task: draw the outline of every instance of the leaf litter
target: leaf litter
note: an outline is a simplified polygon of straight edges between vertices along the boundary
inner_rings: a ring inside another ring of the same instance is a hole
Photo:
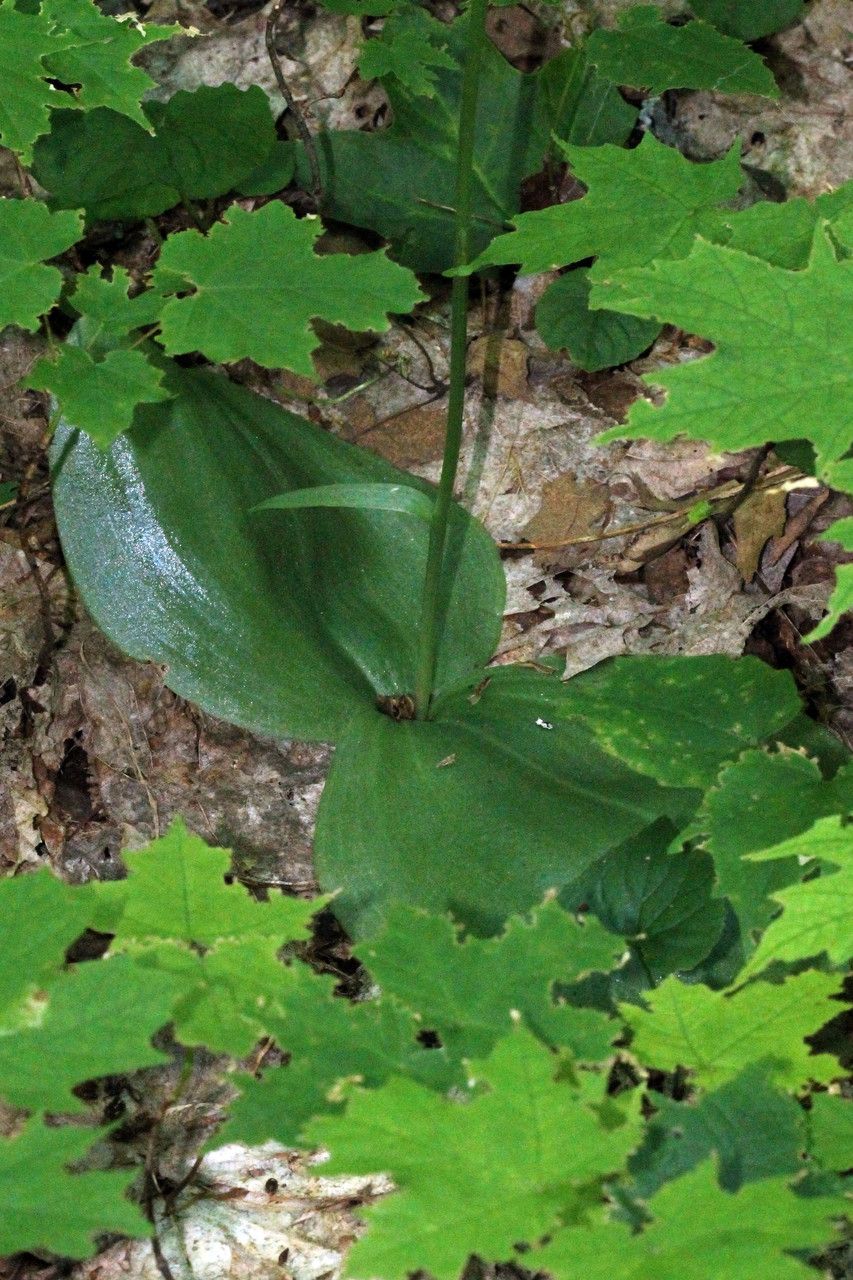
[[[557,653],[571,675],[615,653],[686,653],[796,650],[797,641],[828,597],[834,546],[813,540],[840,513],[836,498],[809,511],[809,490],[758,492],[734,514],[734,537],[707,520],[685,530],[677,515],[746,470],[751,455],[711,455],[696,442],[594,444],[594,436],[623,418],[645,371],[699,355],[697,342],[667,328],[649,353],[623,369],[585,376],[566,357],[547,351],[532,326],[533,305],[548,277],[518,278],[505,317],[487,294],[471,313],[470,390],[464,449],[466,499],[499,541],[548,543],[548,549],[506,551],[508,602],[499,661],[537,661]],[[47,859],[74,881],[114,876],[113,850],[143,844],[178,811],[208,840],[235,844],[247,882],[313,889],[309,837],[328,755],[326,748],[260,740],[202,714],[164,689],[157,669],[124,659],[70,608],[43,496],[36,498],[25,515],[0,511],[0,576],[14,610],[3,616],[4,680],[0,709],[7,750],[0,779],[0,855],[7,866]],[[375,1179],[308,1179],[291,1153],[228,1146],[208,1155],[159,1230],[174,1276],[261,1278],[277,1265],[298,1280],[317,1280],[334,1273],[355,1229],[348,1205],[387,1189]],[[658,137],[698,160],[720,157],[737,135],[746,139],[744,160],[793,194],[818,194],[853,174],[853,131],[848,110],[850,37],[843,0],[816,0],[803,22],[769,41],[785,90],[777,103],[705,93],[671,93],[644,105],[644,118]],[[344,351],[327,340],[317,355],[322,388],[292,377],[274,377],[250,366],[236,372],[261,391],[309,415],[417,474],[437,479],[449,342],[441,287],[411,325],[397,325],[373,347]],[[287,17],[282,65],[298,97],[328,127],[357,128],[383,118],[384,96],[356,76],[360,25],[319,10]],[[264,50],[265,10],[233,23],[217,23],[203,6],[156,0],[150,18],[189,21],[209,35],[151,47],[140,60],[160,84],[157,96],[225,81],[263,86],[277,111],[282,106]],[[38,466],[40,423],[32,393],[21,395],[0,420],[2,481]],[[818,666],[835,728],[853,730],[853,667],[841,635],[800,661]],[[150,1243],[119,1244],[70,1272],[75,1280],[161,1276]],[[3,335],[2,384],[10,386],[35,355],[32,337]],[[568,26],[581,32],[589,22],[589,6],[568,3]],[[56,635],[44,671],[46,608]],[[649,528],[623,537],[600,535],[645,522]],[[49,595],[35,585],[29,542]],[[175,1177],[188,1163],[175,1144]],[[630,7],[601,0],[597,13]]]

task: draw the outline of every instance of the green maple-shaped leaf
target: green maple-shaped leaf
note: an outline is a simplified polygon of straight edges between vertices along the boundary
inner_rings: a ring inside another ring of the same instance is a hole
[[[384,992],[381,998],[349,1001],[333,994],[336,983],[329,975],[316,975],[306,965],[294,964],[284,971],[277,999],[263,1014],[270,1033],[288,1057],[287,1065],[268,1070],[262,1078],[236,1077],[242,1095],[231,1105],[229,1123],[216,1142],[242,1141],[257,1145],[271,1139],[293,1145],[312,1116],[342,1107],[342,1095],[335,1087],[340,1081],[357,1080],[363,1087],[376,1088],[393,1075],[403,1076],[443,1092],[463,1079],[458,1064],[452,1062],[444,1048],[427,1048],[417,1039],[425,1025]]]
[[[21,1008],[22,999],[62,969],[66,950],[85,930],[91,915],[91,899],[87,890],[67,886],[46,869],[31,874],[0,880],[0,930],[3,940],[4,963],[0,968],[0,1028],[7,1032],[26,1018],[26,1008]]]
[[[114,267],[111,279],[105,279],[97,265],[78,277],[70,302],[82,317],[72,337],[53,354],[38,361],[23,385],[50,392],[57,399],[64,421],[88,433],[103,450],[132,425],[136,405],[171,399],[172,392],[163,385],[163,370],[152,363],[145,351],[115,346],[138,329],[156,323],[164,298],[151,290],[134,297],[129,297],[130,278],[123,268]]]
[[[13,324],[35,332],[41,315],[49,311],[58,298],[62,285],[62,275],[56,267],[45,265],[45,259],[53,258],[71,247],[82,235],[81,216],[73,212],[52,212],[39,200],[2,198],[0,202],[0,327]],[[0,6],[0,31],[1,35],[4,9]]]
[[[728,897],[737,915],[745,945],[750,947],[754,931],[764,928],[778,909],[773,903],[777,890],[801,880],[806,868],[793,849],[777,858],[755,861],[747,856],[803,832],[819,817],[853,809],[853,769],[845,765],[831,782],[824,782],[816,761],[800,753],[784,748],[771,754],[760,750],[745,751],[738,759],[724,766],[715,785],[707,793],[691,829],[704,835],[706,847],[714,859],[718,892]]]
[[[441,32],[440,26],[428,16],[425,10],[415,8],[400,12],[388,18],[380,36],[365,43],[359,57],[359,72],[364,79],[395,78],[402,86],[413,94],[426,97],[434,97],[436,92],[436,70],[440,68],[453,69],[455,62],[443,45],[437,42]]]
[[[781,1177],[750,1184],[734,1195],[719,1189],[712,1163],[706,1162],[693,1172],[664,1187],[648,1204],[654,1220],[637,1235],[600,1213],[595,1226],[561,1231],[547,1247],[525,1256],[525,1265],[561,1280],[685,1280],[804,1280],[814,1272],[807,1268],[807,1256],[832,1236],[831,1218],[844,1213],[844,1200],[796,1195]]]
[[[102,449],[108,448],[116,438],[131,426],[136,405],[170,399],[171,393],[161,385],[162,375],[141,351],[114,350],[98,361],[82,348],[65,343],[54,360],[41,359],[27,378],[26,385],[51,392],[61,406],[64,420],[70,425],[86,431]]]
[[[267,367],[284,367],[310,376],[313,372],[311,354],[319,343],[310,326],[311,319],[320,318],[359,330],[385,331],[389,326],[388,313],[406,313],[423,297],[411,272],[388,259],[383,250],[354,256],[340,254],[317,256],[313,247],[323,228],[316,218],[297,219],[290,208],[279,202],[271,202],[253,213],[234,206],[223,222],[217,223],[206,237],[195,231],[182,232],[167,239],[154,274],[154,284],[169,293],[194,288],[192,295],[170,300],[162,311],[162,342],[170,355],[199,351],[215,361],[226,362],[248,357]]]
[[[142,25],[131,14],[121,19],[105,16],[92,0],[42,0],[41,14],[53,22],[55,29],[68,34],[65,47],[55,52],[45,52],[44,63],[49,73],[67,84],[79,85],[75,99],[82,108],[109,107],[149,127],[140,105],[143,95],[155,86],[155,81],[141,69],[131,65],[131,60],[144,46],[187,32],[180,26]]]
[[[581,1207],[584,1190],[620,1168],[637,1140],[637,1116],[625,1117],[606,1096],[603,1077],[569,1079],[559,1060],[522,1027],[500,1041],[487,1061],[470,1065],[469,1097],[464,1101],[436,1095],[405,1079],[393,1079],[376,1092],[353,1091],[344,1117],[318,1117],[307,1127],[306,1141],[331,1149],[332,1157],[323,1172],[389,1172],[399,1192],[364,1212],[368,1231],[351,1249],[345,1269],[348,1276],[395,1278],[423,1268],[439,1280],[455,1280],[472,1252],[487,1258],[507,1258],[519,1241],[532,1240]]]
[[[678,261],[660,260],[649,266],[613,271],[596,266],[591,304],[673,323],[715,342],[716,352],[702,359],[647,374],[646,381],[668,392],[660,408],[643,399],[632,405],[627,425],[604,433],[601,440],[640,437],[668,440],[680,435],[702,439],[718,450],[739,450],[769,441],[807,437],[814,445],[820,477],[832,484],[834,467],[851,446],[847,409],[853,390],[853,355],[841,317],[849,315],[853,293],[853,259],[837,260],[828,233],[821,227],[816,233],[808,266],[798,271],[785,270],[744,253],[698,239],[688,256]]]
[[[25,164],[29,163],[33,141],[48,129],[50,108],[64,102],[72,106],[72,101],[52,88],[48,81],[43,59],[68,47],[71,40],[67,33],[57,33],[52,19],[44,12],[25,12],[17,8],[14,0],[3,0],[0,4],[0,144],[17,152]]]
[[[762,865],[768,860],[795,858],[799,860],[818,858],[827,865],[818,877],[774,892],[773,900],[783,908],[782,916],[769,925],[741,976],[745,977],[758,972],[774,961],[793,961],[826,953],[835,964],[846,964],[853,954],[853,826],[845,826],[839,816],[821,818],[807,831],[768,849],[747,856],[750,862],[760,860]]]
[[[50,1128],[32,1119],[18,1135],[0,1140],[0,1201],[4,1205],[0,1221],[0,1254],[7,1255],[26,1250],[48,1250],[65,1257],[86,1258],[95,1252],[93,1236],[110,1231],[144,1238],[152,1228],[138,1208],[124,1196],[135,1176],[135,1172],[109,1172],[69,1173],[66,1166],[81,1159],[94,1140],[92,1130],[69,1127]]]
[[[239,883],[227,885],[224,879],[232,864],[230,851],[210,847],[176,819],[165,836],[137,852],[124,855],[130,873],[126,880],[94,885],[96,909],[92,923],[115,934],[114,950],[127,950],[141,970],[168,974],[179,993],[173,1014],[177,1037],[189,1044],[206,1044],[209,1048],[242,1056],[265,1031],[265,1009],[287,989],[289,974],[275,956],[284,943],[307,936],[310,919],[322,903],[278,896],[260,903]]]
[[[655,1092],[647,1096],[657,1112],[648,1124],[643,1144],[628,1165],[635,1179],[631,1191],[646,1199],[665,1183],[681,1176],[716,1152],[720,1186],[731,1193],[739,1189],[744,1183],[781,1174],[793,1174],[803,1167],[802,1155],[806,1147],[806,1113],[794,1098],[770,1085],[765,1067],[756,1064],[698,1100],[678,1102]]]
[[[654,96],[672,88],[717,90],[732,93],[753,93],[778,98],[778,91],[771,72],[760,57],[739,40],[723,35],[705,22],[695,21],[677,26],[667,24],[656,5],[641,5],[620,14],[618,29],[594,31],[587,42],[589,57],[601,73],[616,83],[644,87]]]
[[[713,991],[699,984],[688,985],[672,977],[645,997],[648,1007],[642,1010],[624,1004],[621,1013],[634,1032],[630,1050],[647,1066],[668,1070],[686,1066],[705,1087],[721,1084],[752,1064],[764,1063],[772,1080],[795,1087],[807,1079],[828,1080],[838,1071],[838,1063],[826,1054],[812,1055],[803,1040],[836,1015],[841,1007],[831,999],[840,986],[838,976],[809,971],[779,983],[753,982],[735,993]]]
[[[467,270],[495,264],[518,264],[522,273],[546,271],[596,255],[611,269],[638,265],[686,253],[697,233],[719,227],[716,206],[735,195],[741,183],[739,147],[734,147],[722,159],[706,164],[694,164],[647,132],[636,149],[629,150],[609,145],[593,147],[561,145],[575,177],[589,189],[582,199],[519,215],[514,221],[517,230],[495,238]]]
[[[607,1058],[618,1027],[599,1012],[554,1002],[554,982],[571,983],[592,970],[608,972],[617,962],[622,943],[593,919],[583,924],[553,900],[525,918],[511,917],[501,935],[487,940],[471,937],[462,942],[451,919],[400,905],[391,910],[380,937],[358,948],[358,953],[383,990],[420,1015],[422,1025],[438,1032],[445,1047],[457,1057],[482,1057],[508,1029],[512,1010],[520,1014],[531,1031],[548,1044],[569,1047],[577,1059]]]
[[[126,880],[99,883],[93,887],[101,911],[100,924],[115,934],[117,943],[156,939],[178,941],[199,946],[212,946],[224,939],[268,937],[280,941],[307,937],[309,921],[322,903],[278,896],[267,902],[257,902],[241,884],[226,885],[224,878],[231,870],[231,851],[209,846],[200,838],[189,833],[179,818],[174,821],[165,835],[140,850],[123,855],[130,873]]]
[[[810,644],[828,635],[846,612],[853,609],[853,563],[836,566],[836,584],[827,606],[827,614],[811,632],[803,639]],[[823,541],[837,541],[848,551],[853,551],[853,517],[846,517],[835,522],[820,536]],[[838,467],[836,484],[849,491],[853,485],[847,480],[843,480]]]
[[[81,1109],[69,1091],[76,1085],[101,1076],[134,1070],[165,1061],[165,1055],[151,1048],[151,1036],[169,1021],[176,993],[174,981],[167,975],[139,969],[127,956],[75,965],[49,985],[31,1005],[27,1021],[21,1020],[14,1033],[0,1037],[0,1094],[9,1104],[34,1110],[67,1111]]]

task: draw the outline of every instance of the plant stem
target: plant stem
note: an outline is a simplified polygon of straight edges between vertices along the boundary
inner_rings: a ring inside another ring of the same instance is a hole
[[[421,720],[428,718],[433,689],[441,627],[442,581],[450,513],[462,437],[465,386],[469,277],[456,276],[451,281],[451,343],[447,423],[441,473],[431,521],[422,602],[415,694],[416,717]],[[456,181],[454,266],[463,266],[470,260],[473,190],[473,168],[476,119],[481,67],[487,39],[485,24],[487,0],[471,0],[468,11],[469,30],[460,106]]]

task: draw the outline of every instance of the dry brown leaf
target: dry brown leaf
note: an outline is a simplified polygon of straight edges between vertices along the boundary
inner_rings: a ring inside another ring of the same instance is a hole
[[[506,338],[498,332],[475,339],[469,348],[467,364],[469,374],[482,378],[489,392],[517,400],[530,400],[531,396],[528,380],[528,362],[529,354],[527,346],[519,340]]]
[[[559,544],[588,535],[601,527],[610,507],[609,495],[606,487],[594,481],[581,481],[571,473],[566,473],[542,486],[542,497],[539,509],[522,530],[522,537],[531,543],[544,545],[544,550],[535,552],[534,561],[543,567],[556,563],[560,558]]]
[[[733,515],[733,521],[736,543],[736,565],[744,581],[749,582],[756,573],[764,547],[771,538],[781,536],[784,530],[786,518],[786,493],[782,488],[753,492],[737,507]]]

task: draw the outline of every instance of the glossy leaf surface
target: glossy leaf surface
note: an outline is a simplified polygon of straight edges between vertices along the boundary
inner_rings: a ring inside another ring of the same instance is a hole
[[[86,439],[61,428],[54,448],[55,504],[66,555],[80,593],[102,629],[128,654],[165,664],[169,686],[214,714],[264,733],[334,741],[355,711],[371,708],[377,695],[405,693],[413,689],[417,637],[410,600],[423,576],[428,526],[422,521],[384,511],[251,512],[252,506],[285,490],[332,483],[405,483],[429,495],[430,487],[213,373],[172,369],[166,381],[176,398],[139,411],[134,429],[103,455]],[[479,525],[456,508],[452,534],[456,569],[447,616],[447,636],[439,661],[439,684],[457,681],[489,658],[496,642],[504,591],[503,575],[493,544]]]

